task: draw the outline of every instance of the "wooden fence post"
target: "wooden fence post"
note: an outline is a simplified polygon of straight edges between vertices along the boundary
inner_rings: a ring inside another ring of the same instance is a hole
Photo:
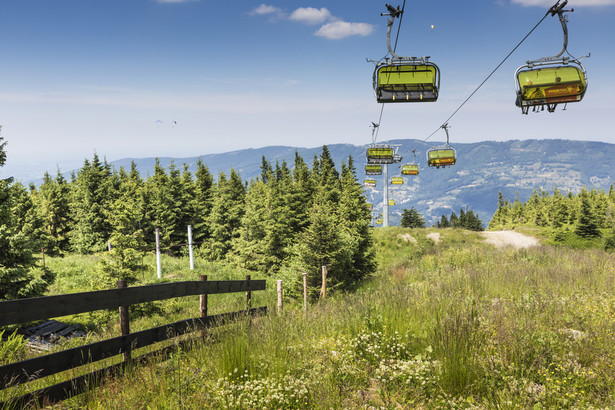
[[[322,266],[322,283],[321,294],[321,298],[324,299],[326,298],[326,291],[327,271],[327,266],[325,265],[326,266]]]
[[[307,272],[304,272],[302,273],[303,279],[304,307],[303,308],[304,312],[307,312],[307,302],[308,298],[307,289]]]
[[[199,295],[200,307],[199,305],[200,317],[203,319],[207,318],[208,314],[208,302],[207,295],[206,293]],[[200,281],[205,282],[207,281],[207,275],[200,275],[199,278]],[[201,330],[201,337],[204,338],[205,336],[205,329]]]
[[[127,336],[130,334],[129,315],[128,306],[119,306],[120,325],[122,336]],[[126,349],[123,353],[123,362],[126,363],[131,360],[131,346],[129,345],[124,347]],[[117,287],[120,289],[127,287],[127,280],[117,280]]]
[[[282,288],[283,281],[281,280],[277,280],[277,294],[278,298],[277,309],[279,315],[282,311],[283,305],[283,286]]]
[[[47,274],[46,273],[45,258],[45,247],[41,248],[42,256],[42,265],[43,275]]]
[[[248,311],[251,307],[251,292],[249,289],[246,293],[246,308]],[[246,281],[248,281],[248,286],[251,279],[251,275],[246,275]]]

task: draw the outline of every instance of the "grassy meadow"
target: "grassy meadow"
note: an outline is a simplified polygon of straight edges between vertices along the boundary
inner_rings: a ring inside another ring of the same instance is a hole
[[[208,330],[204,340],[199,340],[165,360],[153,360],[147,365],[128,368],[122,376],[104,382],[99,388],[56,405],[56,408],[153,408],[308,409],[377,408],[615,408],[615,254],[596,249],[541,246],[527,249],[499,248],[484,243],[478,232],[448,229],[439,230],[442,239],[437,243],[425,236],[434,229],[381,228],[374,231],[379,267],[377,274],[354,292],[332,292],[325,301],[313,300],[305,314],[299,296],[300,273],[288,272],[269,278],[266,292],[253,292],[253,306],[269,305],[269,315]],[[95,257],[67,256],[46,261],[59,274],[52,293],[73,292],[96,288]],[[198,315],[198,297],[188,297],[142,306],[133,311],[132,331]],[[202,273],[210,279],[243,279],[246,273],[196,259],[196,270],[189,271],[187,258],[163,258],[166,280],[196,279]],[[99,312],[60,319],[86,324],[93,340],[120,335],[116,312]],[[210,315],[244,308],[244,294],[209,296]],[[276,314],[275,279],[284,279],[286,299],[282,314]],[[153,257],[145,257],[144,264],[151,267],[140,280],[156,283]],[[86,370],[80,369],[50,378],[49,384]],[[12,350],[14,357],[25,357],[30,353]],[[9,389],[0,395],[0,400],[17,392]],[[408,233],[416,242],[402,238]]]

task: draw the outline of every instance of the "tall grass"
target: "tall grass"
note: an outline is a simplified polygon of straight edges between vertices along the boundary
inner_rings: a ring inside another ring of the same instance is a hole
[[[286,304],[282,315],[275,314],[274,278],[270,278],[267,289],[253,305],[268,304],[271,314],[207,330],[206,339],[195,343],[192,349],[179,350],[170,360],[155,360],[149,365],[131,369],[125,377],[110,380],[98,389],[65,402],[64,407],[115,408],[323,408],[602,408],[615,407],[615,292],[615,255],[598,250],[582,250],[545,246],[525,250],[499,249],[483,243],[477,234],[458,230],[440,230],[442,242],[436,243],[425,235],[431,231],[394,228],[375,230],[379,270],[375,277],[351,294],[338,293],[310,306],[306,315],[297,303]],[[209,307],[228,311],[243,307],[241,298],[211,300]],[[170,303],[161,307],[183,315],[197,303],[191,299],[174,307]],[[234,275],[218,265],[219,273],[202,272],[211,276]],[[408,234],[417,239],[415,244],[399,235]],[[183,277],[197,275],[188,271]]]

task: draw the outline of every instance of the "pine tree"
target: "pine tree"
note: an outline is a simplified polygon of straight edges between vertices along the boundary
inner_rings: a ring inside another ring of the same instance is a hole
[[[476,215],[472,210],[466,210],[466,218],[465,229],[476,231],[482,231],[484,230],[482,222],[478,217],[477,213]]]
[[[72,249],[83,254],[101,251],[105,249],[110,233],[110,227],[107,221],[107,214],[108,204],[113,201],[113,183],[109,164],[101,162],[95,153],[91,163],[86,159],[83,166],[74,180],[70,205],[72,218],[75,223],[71,232],[70,241]]]
[[[510,213],[510,205],[508,201],[504,199],[501,191],[499,191],[498,196],[498,207],[491,220],[488,225],[489,229],[496,229],[504,227],[507,223],[512,222]]]
[[[402,210],[401,226],[408,228],[425,228],[425,223],[423,218],[417,210],[413,206],[410,210],[406,209]],[[447,218],[444,215],[443,218]]]
[[[347,164],[342,163],[342,171],[339,184],[341,193],[338,208],[338,216],[340,223],[341,238],[344,258],[339,262],[337,270],[333,272],[342,287],[346,288],[355,284],[375,271],[376,267],[374,250],[370,227],[371,215],[363,187],[357,181],[353,158],[349,156]]]
[[[256,180],[251,183],[245,197],[245,209],[238,237],[233,240],[233,251],[230,259],[237,265],[246,269],[266,273],[268,269],[268,264],[266,251],[267,245],[267,229],[270,222],[268,200],[268,187],[262,180]]]
[[[232,168],[228,180],[222,171],[219,175],[216,192],[215,199],[211,213],[210,220],[212,232],[210,248],[210,257],[214,260],[224,260],[231,249],[232,245],[232,240],[239,237],[240,233],[241,222],[245,208],[245,188],[238,173]]]
[[[147,179],[145,185],[148,198],[148,218],[151,222],[153,230],[148,237],[148,242],[151,243],[155,240],[155,229],[159,230],[161,248],[167,248],[173,244],[172,238],[178,226],[178,222],[181,216],[179,208],[179,188],[174,184],[178,184],[179,178],[178,171],[172,166],[170,172],[173,177],[167,175],[166,170],[162,167],[157,157],[154,168],[154,174]]]
[[[45,272],[36,267],[36,260],[32,253],[39,245],[35,238],[28,236],[35,233],[35,212],[30,199],[21,184],[13,184],[13,178],[0,179],[0,300],[38,296],[42,295],[54,278],[53,274],[48,268]],[[0,168],[5,165],[6,155],[5,147],[7,143],[0,136]]]
[[[585,238],[599,237],[601,234],[596,221],[596,217],[591,202],[591,200],[585,188],[584,187],[579,195],[581,203],[580,211],[575,232],[578,235]]]
[[[437,224],[436,226],[439,228],[448,228],[451,226],[449,221],[446,215],[442,215],[440,220]]]
[[[451,215],[449,219],[451,227],[455,228],[459,227],[459,220],[455,212],[453,211],[451,211]]]
[[[70,232],[71,226],[69,202],[70,196],[70,189],[66,181],[58,169],[56,179],[51,178],[48,172],[45,172],[43,182],[40,187],[37,194],[33,198],[38,213],[38,217],[42,222],[43,236],[42,234],[43,245],[46,254],[53,255],[57,255],[69,249],[68,236]]]
[[[145,188],[133,162],[130,174],[126,174],[122,167],[119,174],[120,183],[117,198],[110,205],[108,221],[112,229],[110,237],[111,251],[104,254],[100,267],[101,279],[98,287],[107,288],[115,286],[116,281],[120,279],[126,280],[130,283],[136,281],[137,274],[146,269],[142,263],[143,253],[146,243],[144,231],[145,223],[145,206],[143,192]]]
[[[320,274],[322,266],[327,266],[330,273],[328,279],[330,286],[335,286],[339,284],[339,280],[335,273],[337,269],[337,262],[343,250],[343,246],[336,220],[335,212],[329,201],[325,200],[321,191],[314,201],[310,211],[310,223],[308,227],[299,237],[296,248],[296,254],[298,259],[298,263],[308,274],[308,281],[311,288],[318,287],[321,282],[321,278]]]
[[[197,169],[195,173],[195,192],[193,202],[194,218],[193,235],[195,242],[203,242],[209,240],[211,236],[210,216],[213,204],[213,193],[215,189],[214,180],[207,166],[199,159],[197,162]]]

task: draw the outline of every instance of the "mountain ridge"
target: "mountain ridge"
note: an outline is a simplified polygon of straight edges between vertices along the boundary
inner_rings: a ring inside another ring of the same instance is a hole
[[[615,157],[615,144],[593,141],[581,141],[558,139],[538,139],[478,142],[452,144],[457,153],[457,163],[450,167],[437,169],[428,167],[426,161],[426,151],[437,144],[413,139],[397,139],[384,142],[398,147],[398,153],[404,158],[400,164],[390,165],[388,171],[389,178],[400,174],[400,165],[414,160],[412,150],[416,149],[416,156],[420,169],[419,176],[404,176],[404,184],[391,187],[389,197],[397,203],[389,209],[390,224],[398,224],[402,209],[414,207],[423,215],[429,225],[435,223],[441,216],[467,207],[475,212],[486,225],[497,208],[498,191],[511,202],[517,197],[522,201],[526,201],[535,189],[551,191],[556,187],[562,191],[577,193],[584,186],[590,189],[608,189],[614,181],[615,165],[607,160]],[[289,168],[293,167],[296,151],[311,168],[314,155],[320,155],[323,146],[311,148],[278,145],[182,158],[158,157],[161,165],[167,170],[172,162],[180,169],[184,163],[193,174],[199,157],[206,164],[215,179],[221,171],[228,175],[233,167],[246,182],[259,176],[263,156],[271,163],[286,161]],[[364,181],[365,152],[368,145],[332,144],[327,146],[337,167],[351,155],[354,161],[359,182]],[[156,157],[141,158],[126,158],[110,162],[115,169],[122,167],[128,170],[133,160],[143,178],[153,174]],[[377,187],[366,190],[368,201],[373,204],[375,213],[382,210],[383,182],[382,176],[376,176]]]

